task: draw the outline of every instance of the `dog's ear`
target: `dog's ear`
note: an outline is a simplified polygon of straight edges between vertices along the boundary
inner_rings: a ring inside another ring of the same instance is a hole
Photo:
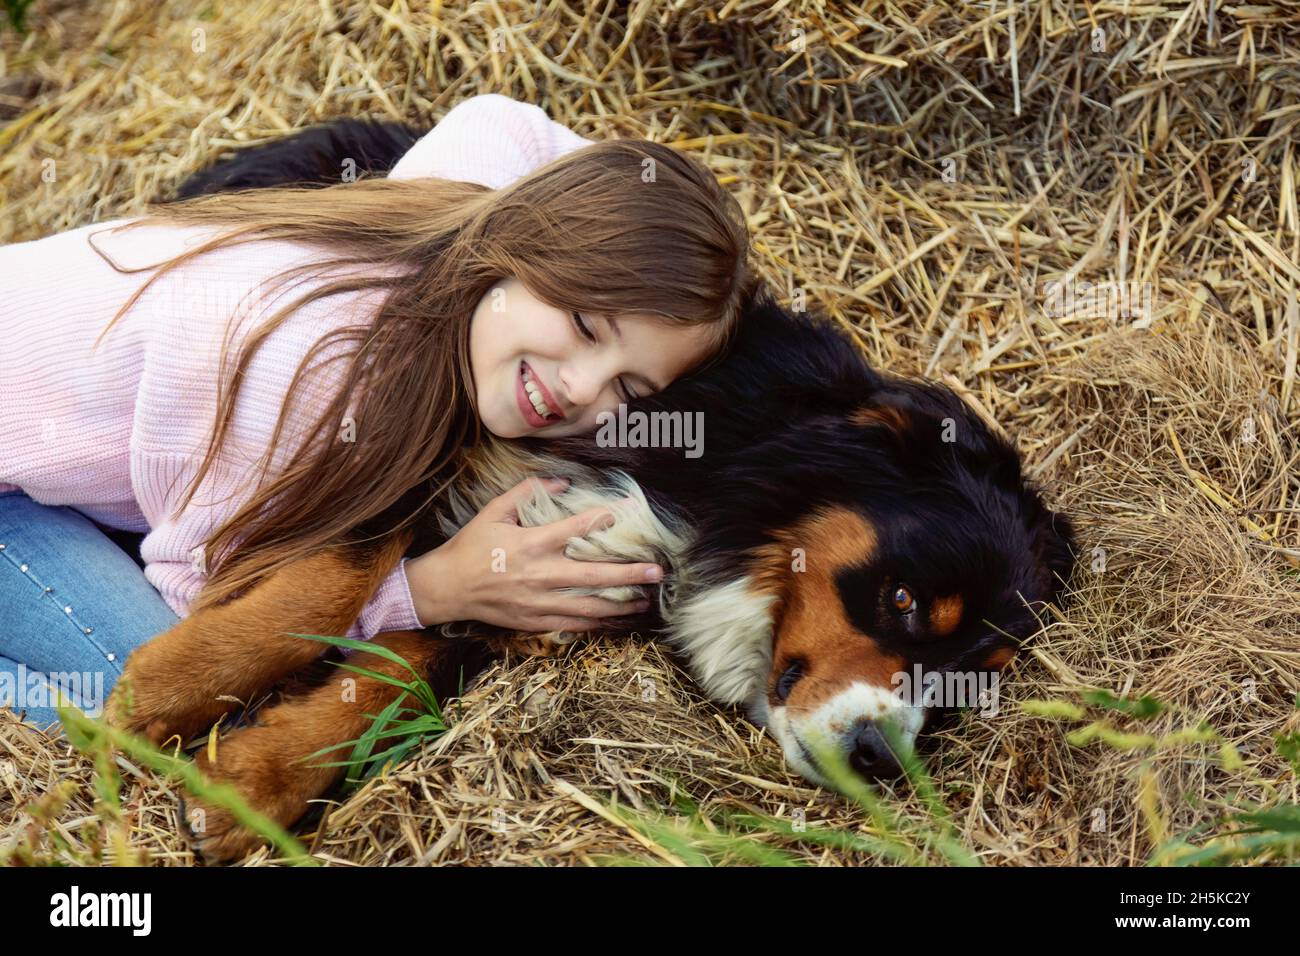
[[[1078,556],[1078,547],[1074,524],[1066,514],[1042,506],[1037,519],[1036,535],[1038,552],[1050,577],[1048,585],[1052,601],[1059,607],[1065,607],[1066,586],[1076,567]]]

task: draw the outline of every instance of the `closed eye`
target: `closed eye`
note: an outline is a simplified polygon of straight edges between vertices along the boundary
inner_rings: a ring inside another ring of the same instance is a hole
[[[578,312],[575,311],[571,313],[575,326],[583,337],[589,341],[596,342],[596,336]]]
[[[582,336],[588,341],[594,344],[597,340],[597,336],[578,311],[571,312],[574,325]],[[639,396],[629,388],[621,378],[615,381],[622,394],[622,401],[631,402]]]

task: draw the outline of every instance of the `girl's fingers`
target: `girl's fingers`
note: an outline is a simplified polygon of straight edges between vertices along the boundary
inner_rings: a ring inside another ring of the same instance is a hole
[[[645,599],[634,599],[627,601],[616,601],[594,596],[575,595],[571,596],[556,595],[556,599],[548,606],[547,611],[550,615],[589,618],[601,618],[639,614],[649,609],[649,602]]]
[[[658,583],[663,577],[662,566],[651,563],[628,563],[580,561],[568,558],[560,558],[547,567],[549,588],[573,587],[589,587],[598,588],[634,586]]]
[[[517,508],[522,504],[528,501],[534,496],[536,483],[540,482],[550,493],[557,493],[568,486],[568,478],[540,478],[532,476],[521,481],[514,487],[493,499],[479,513],[494,521],[505,521],[518,524]]]
[[[583,537],[595,530],[606,528],[613,523],[615,516],[612,506],[596,506],[567,518],[540,527],[546,535],[551,547],[561,550],[571,537]]]

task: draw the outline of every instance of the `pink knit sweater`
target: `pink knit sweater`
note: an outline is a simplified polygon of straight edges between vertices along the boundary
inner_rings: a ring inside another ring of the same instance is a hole
[[[206,580],[194,557],[205,540],[252,495],[253,464],[266,452],[285,395],[301,361],[320,337],[337,326],[356,323],[379,308],[381,290],[333,295],[299,309],[261,346],[245,377],[224,451],[187,507],[174,513],[201,461],[216,412],[217,363],[229,316],[238,315],[232,356],[250,331],[275,310],[331,278],[323,275],[261,291],[260,285],[288,267],[329,255],[317,245],[268,239],[206,254],[159,278],[92,351],[93,342],[117,310],[153,272],[119,273],[89,246],[90,240],[123,268],[157,265],[216,232],[212,227],[153,226],[109,232],[130,219],[116,219],[0,248],[0,479],[0,492],[19,488],[40,504],[71,506],[103,525],[147,534],[142,541],[143,573],[182,618]],[[441,177],[499,188],[588,141],[549,119],[540,108],[490,93],[463,101],[411,148],[390,173],[393,178]],[[382,582],[347,635],[366,640],[382,631],[419,628],[403,562]],[[304,412],[291,418],[270,466],[273,475],[286,463],[312,408],[318,413],[340,382],[343,362],[319,366],[339,349],[330,349],[314,362]]]

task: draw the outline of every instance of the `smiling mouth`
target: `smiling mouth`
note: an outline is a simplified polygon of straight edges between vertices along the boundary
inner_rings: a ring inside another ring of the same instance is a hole
[[[521,361],[518,379],[517,399],[526,419],[535,427],[540,427],[550,423],[562,421],[563,417],[554,408],[554,401],[549,392],[535,375],[526,362]]]

